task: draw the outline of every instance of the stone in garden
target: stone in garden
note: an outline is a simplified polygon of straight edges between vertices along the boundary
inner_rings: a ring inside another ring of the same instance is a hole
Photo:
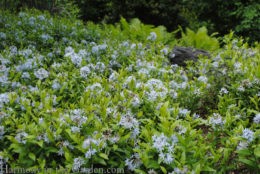
[[[201,54],[201,56],[205,56],[209,58],[210,58],[210,54],[206,51],[205,50],[197,49],[189,47],[185,47],[175,46],[173,50],[172,50],[168,56],[169,59],[172,64],[176,64],[181,66],[185,66],[186,65],[185,61],[197,61],[198,58]]]

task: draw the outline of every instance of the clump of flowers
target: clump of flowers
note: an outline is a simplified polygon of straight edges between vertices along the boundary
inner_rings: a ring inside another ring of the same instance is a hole
[[[243,131],[242,137],[248,141],[249,143],[253,141],[254,139],[254,132],[251,130],[247,128],[246,127]]]
[[[149,36],[148,35],[147,40],[154,41],[156,40],[157,36],[158,35],[154,32],[151,32]]]
[[[146,97],[147,95],[148,100],[153,101],[157,100],[158,98],[162,98],[162,99],[166,97],[168,93],[168,89],[166,88],[161,80],[155,79],[150,79],[150,81],[149,79],[145,85],[144,85],[147,89],[147,91],[145,91]]]
[[[34,72],[34,74],[38,79],[42,80],[48,78],[49,74],[50,73],[46,70],[42,68],[38,69],[38,70]]]
[[[254,123],[259,124],[260,122],[260,113],[259,113],[255,115],[254,120],[253,118]]]
[[[0,126],[0,141],[2,139],[5,132],[5,131],[4,128],[5,130],[4,126]]]
[[[122,115],[120,120],[119,125],[121,125],[125,128],[128,129],[132,129],[138,127],[139,123],[137,119],[135,118],[131,112],[127,112],[126,114]]]
[[[73,162],[72,171],[76,172],[80,172],[79,171],[82,165],[86,164],[85,163],[84,159],[81,157],[77,157],[79,158],[74,158]]]
[[[130,171],[135,171],[133,170],[139,168],[142,164],[142,162],[140,157],[138,153],[134,153],[131,157],[126,159],[125,162],[126,165]]]
[[[73,109],[75,110],[71,110],[69,116],[69,117],[76,125],[80,126],[86,122],[87,121],[87,117],[85,116],[85,112],[83,110],[79,109]]]
[[[163,133],[160,135],[153,135],[152,138],[153,142],[152,146],[156,149],[159,154],[159,158],[163,163],[170,164],[174,161],[174,156],[173,158],[174,151],[174,147],[178,141],[178,138],[175,136],[174,135],[170,138],[166,137]]]
[[[9,103],[9,93],[4,93],[0,94],[0,107],[1,109],[4,105],[5,104]]]
[[[225,123],[225,119],[224,121],[221,115],[217,113],[213,113],[213,114],[212,118],[211,116],[209,120],[210,126],[211,124],[213,128],[217,128],[222,127]]]
[[[26,140],[27,142],[26,138],[28,135],[28,133],[24,132],[19,132],[21,133],[17,133],[15,137],[15,138],[19,143],[26,144]]]

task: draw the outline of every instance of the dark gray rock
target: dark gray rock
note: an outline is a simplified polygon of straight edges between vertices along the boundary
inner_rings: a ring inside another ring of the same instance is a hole
[[[197,61],[197,60],[200,55],[205,56],[209,58],[210,58],[210,54],[207,51],[193,48],[189,47],[183,47],[175,46],[173,50],[172,50],[168,56],[169,59],[172,64],[176,64],[182,66],[186,66],[186,61]]]

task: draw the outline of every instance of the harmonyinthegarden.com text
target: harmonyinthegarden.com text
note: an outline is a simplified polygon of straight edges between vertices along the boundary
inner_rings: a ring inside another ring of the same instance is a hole
[[[37,173],[41,172],[46,173],[52,173],[54,172],[58,174],[70,173],[82,173],[93,174],[97,173],[108,174],[116,174],[125,173],[123,168],[96,168],[92,166],[88,168],[81,168],[77,170],[69,171],[68,169],[50,168],[39,169],[37,168],[33,169],[21,168],[10,168],[9,166],[5,165],[1,166],[0,167],[0,174],[5,173],[7,174],[12,173],[12,174],[19,173]]]

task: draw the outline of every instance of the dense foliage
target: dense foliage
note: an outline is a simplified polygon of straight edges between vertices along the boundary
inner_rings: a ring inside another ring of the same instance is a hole
[[[259,173],[260,169],[260,65],[259,44],[251,48],[242,40],[233,38],[233,32],[223,38],[224,47],[220,49],[217,38],[208,36],[206,28],[202,28],[196,32],[188,30],[182,34],[182,39],[174,40],[174,33],[168,33],[164,27],[155,27],[142,24],[137,18],[128,23],[123,17],[117,25],[97,25],[90,23],[84,25],[81,21],[51,16],[43,13],[30,11],[21,12],[16,15],[5,11],[0,11],[0,63],[0,162],[12,168],[44,169],[51,168],[76,172],[92,166],[105,168],[112,167],[124,168],[125,173],[181,173],[224,172]],[[209,59],[201,56],[197,63],[189,62],[186,68],[169,64],[167,56],[174,45],[192,46],[208,50],[213,56]]]
[[[190,13],[186,14],[191,18],[187,21],[191,22],[195,20],[193,16],[195,16],[199,22],[204,24],[211,30],[216,31],[222,34],[227,33],[231,30],[235,31],[237,35],[242,35],[240,36],[248,37],[251,42],[260,40],[260,5],[259,1],[251,0],[246,1],[244,0],[231,0],[227,1],[217,0],[212,1],[204,0],[198,0],[194,1],[186,1],[185,7],[187,7],[187,12],[193,11],[194,15],[189,15]],[[191,26],[195,26],[192,23]]]
[[[169,32],[175,30],[180,26],[184,28],[188,27],[194,30],[196,30],[202,26],[206,26],[209,30],[210,33],[219,32],[222,36],[228,33],[232,30],[235,31],[235,34],[249,38],[250,43],[260,40],[260,2],[253,0],[231,0],[227,1],[217,0],[214,1],[202,0],[140,0],[78,0],[9,0],[0,0],[0,7],[16,11],[25,7],[30,8],[34,7],[43,10],[48,10],[53,13],[57,13],[64,16],[79,16],[86,21],[90,20],[94,22],[99,22],[104,21],[110,23],[118,22],[121,16],[129,20],[133,18],[139,18],[143,23],[152,24],[157,26],[162,25],[166,26]]]

